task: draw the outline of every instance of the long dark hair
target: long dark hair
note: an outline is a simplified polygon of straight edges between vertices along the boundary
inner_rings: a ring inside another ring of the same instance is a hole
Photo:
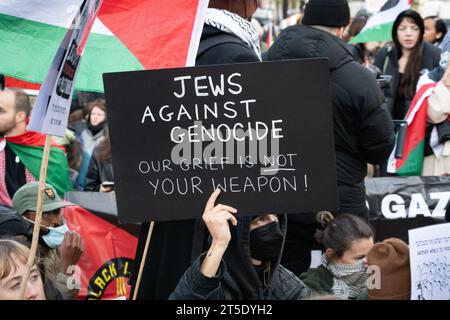
[[[404,19],[408,19],[418,26],[420,30],[419,38],[416,44],[412,50],[405,68],[404,73],[399,88],[399,94],[411,99],[414,96],[419,75],[422,56],[422,45],[424,33],[425,31],[424,22],[420,14],[413,10],[405,10],[398,15],[394,23],[392,31],[392,36],[398,55],[398,59],[400,59],[403,53],[402,48],[397,36],[397,31],[400,24]]]
[[[109,130],[108,126],[106,126],[104,132],[104,137],[102,141],[100,143],[98,147],[99,149],[99,158],[102,163],[106,163],[108,161],[112,158],[111,147],[110,139],[109,134]]]

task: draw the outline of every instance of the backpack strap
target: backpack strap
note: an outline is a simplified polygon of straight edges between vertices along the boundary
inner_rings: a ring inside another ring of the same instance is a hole
[[[246,43],[245,43],[239,38],[233,35],[225,33],[223,33],[213,36],[201,41],[200,42],[198,49],[197,55],[197,59],[204,53],[210,49],[220,44],[229,43],[234,43],[248,47]]]

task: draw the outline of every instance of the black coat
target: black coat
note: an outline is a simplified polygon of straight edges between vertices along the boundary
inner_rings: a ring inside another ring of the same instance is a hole
[[[228,64],[235,63],[256,62],[260,61],[254,51],[243,42],[225,42],[211,47],[198,57],[197,56],[196,65],[207,65]],[[224,34],[224,32],[205,24],[201,38],[201,42],[213,37]]]
[[[167,299],[174,289],[186,269],[190,267],[200,253],[206,250],[205,240],[209,234],[200,220],[179,220],[181,221],[157,222],[154,227],[151,241],[139,290],[138,299]],[[259,60],[253,49],[243,43],[233,43],[219,44],[205,51],[202,55],[197,57],[196,65],[214,65],[230,63],[258,62]],[[136,261],[140,263],[150,223],[143,223],[136,253]],[[211,37],[222,34],[224,32],[204,24],[201,41],[202,42]],[[134,284],[137,278],[139,263],[135,263],[130,283]]]
[[[392,116],[393,114],[394,105],[399,85],[399,76],[398,53],[395,47],[388,46],[381,49],[376,56],[374,64],[376,66],[381,70],[383,74],[392,76],[391,85],[384,89],[384,94],[387,100],[387,106]],[[420,70],[423,71],[424,69],[431,70],[439,65],[440,57],[440,48],[424,42],[422,45],[422,56]],[[406,113],[412,100],[412,96],[410,99],[406,99],[403,110],[403,114],[407,114]]]
[[[210,300],[263,300],[267,299],[274,300],[288,300],[301,299],[311,295],[311,290],[305,286],[301,280],[280,264],[283,245],[280,249],[278,260],[270,266],[270,276],[266,286],[261,282],[252,264],[249,245],[251,217],[238,217],[238,225],[231,228],[231,240],[225,253],[216,277],[205,277],[200,271],[201,262],[204,256],[197,258],[193,265],[184,273],[170,299],[183,300],[199,299]],[[286,235],[286,216],[279,216],[281,231]]]
[[[86,178],[86,185],[84,189],[86,191],[99,191],[102,183],[106,181],[112,182],[114,181],[112,160],[111,158],[103,162],[100,157],[100,150],[97,146],[93,152],[93,154],[90,160],[88,171]]]
[[[269,60],[285,60],[290,59],[327,57],[329,61],[330,81],[332,104],[337,171],[338,196],[340,204],[340,212],[347,212],[362,215],[366,214],[364,179],[367,173],[367,163],[382,164],[386,162],[394,145],[395,139],[392,120],[384,104],[383,95],[374,78],[369,71],[354,60],[346,44],[330,33],[311,27],[302,24],[286,28],[268,51]]]

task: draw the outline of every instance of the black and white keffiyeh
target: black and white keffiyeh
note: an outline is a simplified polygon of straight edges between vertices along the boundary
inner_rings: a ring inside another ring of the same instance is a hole
[[[344,299],[356,299],[366,287],[368,275],[366,272],[365,263],[363,259],[358,260],[356,263],[349,265],[338,263],[331,263],[327,258],[325,252],[322,257],[322,265],[333,274],[333,281],[332,292],[337,296],[339,296]]]
[[[218,29],[224,32],[232,34],[238,37],[245,43],[249,45],[254,51],[257,56],[261,59],[261,54],[259,38],[259,34],[255,27],[250,22],[235,14],[225,10],[221,10],[212,8],[208,8],[206,13],[205,22],[208,25]]]

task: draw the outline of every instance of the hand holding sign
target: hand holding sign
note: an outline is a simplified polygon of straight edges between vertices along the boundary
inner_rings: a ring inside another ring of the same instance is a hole
[[[202,217],[210,233],[212,238],[212,242],[221,245],[227,246],[231,238],[228,221],[230,220],[235,227],[237,224],[237,219],[232,215],[237,213],[236,209],[226,205],[219,204],[215,206],[215,203],[220,193],[220,189],[216,189],[211,195],[206,205],[205,210]]]

